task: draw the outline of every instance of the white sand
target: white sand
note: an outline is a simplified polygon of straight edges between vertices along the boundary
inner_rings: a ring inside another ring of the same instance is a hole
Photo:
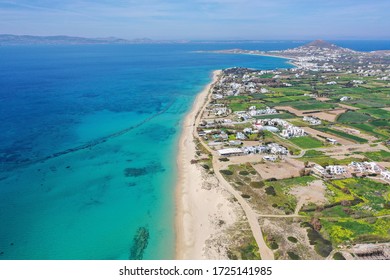
[[[212,176],[206,176],[198,165],[189,163],[195,158],[195,147],[193,134],[195,127],[194,125],[197,112],[199,112],[206,101],[211,85],[215,82],[220,71],[215,71],[213,80],[197,97],[193,105],[191,112],[187,115],[183,124],[183,128],[179,144],[179,150],[177,162],[179,175],[176,193],[176,257],[178,259],[226,259],[226,256],[215,248],[206,247],[207,241],[221,230],[215,221],[223,220],[226,226],[231,225],[235,222],[236,216],[234,208],[234,204],[229,201],[231,195],[222,188],[218,186],[218,181]]]

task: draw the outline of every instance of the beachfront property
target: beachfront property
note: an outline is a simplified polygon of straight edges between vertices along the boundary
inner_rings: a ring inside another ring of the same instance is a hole
[[[222,156],[228,157],[229,156],[239,156],[244,155],[244,153],[242,149],[238,148],[225,148],[227,149],[222,149],[218,150],[219,155]]]
[[[259,154],[269,154],[282,156],[283,155],[287,155],[288,153],[288,149],[276,143],[272,143],[265,145],[247,146],[240,148],[230,148],[222,149],[218,150],[219,155],[222,156],[238,156],[242,155]]]
[[[210,107],[212,108],[208,111],[213,114],[215,116],[223,116],[229,114],[229,111],[227,107],[223,104],[212,104]]]

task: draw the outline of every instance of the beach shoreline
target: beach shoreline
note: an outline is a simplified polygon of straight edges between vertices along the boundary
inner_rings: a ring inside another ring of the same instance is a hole
[[[197,194],[201,191],[203,183],[202,172],[195,164],[191,164],[191,160],[195,158],[196,146],[195,148],[194,137],[195,122],[199,113],[207,102],[210,90],[217,80],[221,70],[214,70],[212,81],[203,88],[202,92],[198,93],[190,111],[187,114],[182,125],[182,130],[178,144],[177,167],[177,172],[178,176],[175,193],[176,214],[175,217],[175,228],[176,238],[175,259],[203,259],[202,248],[202,243],[209,237],[210,229],[206,229],[209,211],[206,206],[199,210],[197,206],[203,203],[204,196]],[[204,226],[204,229],[199,229]]]

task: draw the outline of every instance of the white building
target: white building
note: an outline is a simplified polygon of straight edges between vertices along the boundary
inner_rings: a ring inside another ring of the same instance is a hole
[[[313,171],[320,174],[320,175],[324,175],[325,173],[325,168],[320,165],[316,164],[313,169]]]
[[[276,156],[267,156],[269,155],[265,156],[264,155],[263,159],[269,161],[274,162],[278,159],[277,158]]]
[[[373,162],[352,162],[348,165],[353,171],[354,172],[358,173],[373,174],[381,174],[382,170],[377,163]]]
[[[381,173],[382,176],[384,180],[389,181],[390,181],[390,171],[386,170],[383,170]]]
[[[244,154],[242,150],[243,149],[237,148],[226,148],[228,149],[224,149],[218,150],[219,155],[222,156],[237,156],[242,155]]]
[[[241,132],[237,132],[236,137],[236,139],[243,140],[247,139],[246,138],[245,134]]]
[[[344,166],[336,165],[330,165],[325,167],[326,172],[331,175],[341,175],[345,173],[346,173],[346,168]]]
[[[305,129],[299,128],[301,127],[296,127],[291,125],[285,129],[283,129],[280,135],[285,138],[300,137],[305,136],[306,134],[304,130]]]
[[[272,114],[276,114],[278,113],[275,109],[267,107],[265,108],[267,109],[261,109],[257,110],[256,107],[257,106],[251,106],[249,109],[248,113],[252,116],[265,115]]]
[[[309,122],[312,125],[320,125],[322,123],[320,119],[309,116],[304,116],[303,119],[303,121]]]
[[[332,138],[326,138],[326,141],[334,145],[335,145],[339,142],[338,141]]]

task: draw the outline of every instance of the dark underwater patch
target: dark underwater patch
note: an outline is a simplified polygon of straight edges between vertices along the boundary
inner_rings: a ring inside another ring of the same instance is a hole
[[[125,177],[137,177],[160,172],[164,172],[165,170],[160,164],[156,162],[152,162],[152,163],[144,167],[138,168],[126,168],[124,169],[124,173]]]
[[[169,127],[162,125],[151,125],[146,128],[141,130],[137,135],[142,135],[143,137],[147,137],[156,142],[159,142],[164,141],[176,133],[176,129],[173,127]]]
[[[142,260],[144,252],[148,245],[149,237],[149,230],[145,227],[140,227],[135,235],[133,239],[132,245],[130,249],[129,259],[132,260]]]

